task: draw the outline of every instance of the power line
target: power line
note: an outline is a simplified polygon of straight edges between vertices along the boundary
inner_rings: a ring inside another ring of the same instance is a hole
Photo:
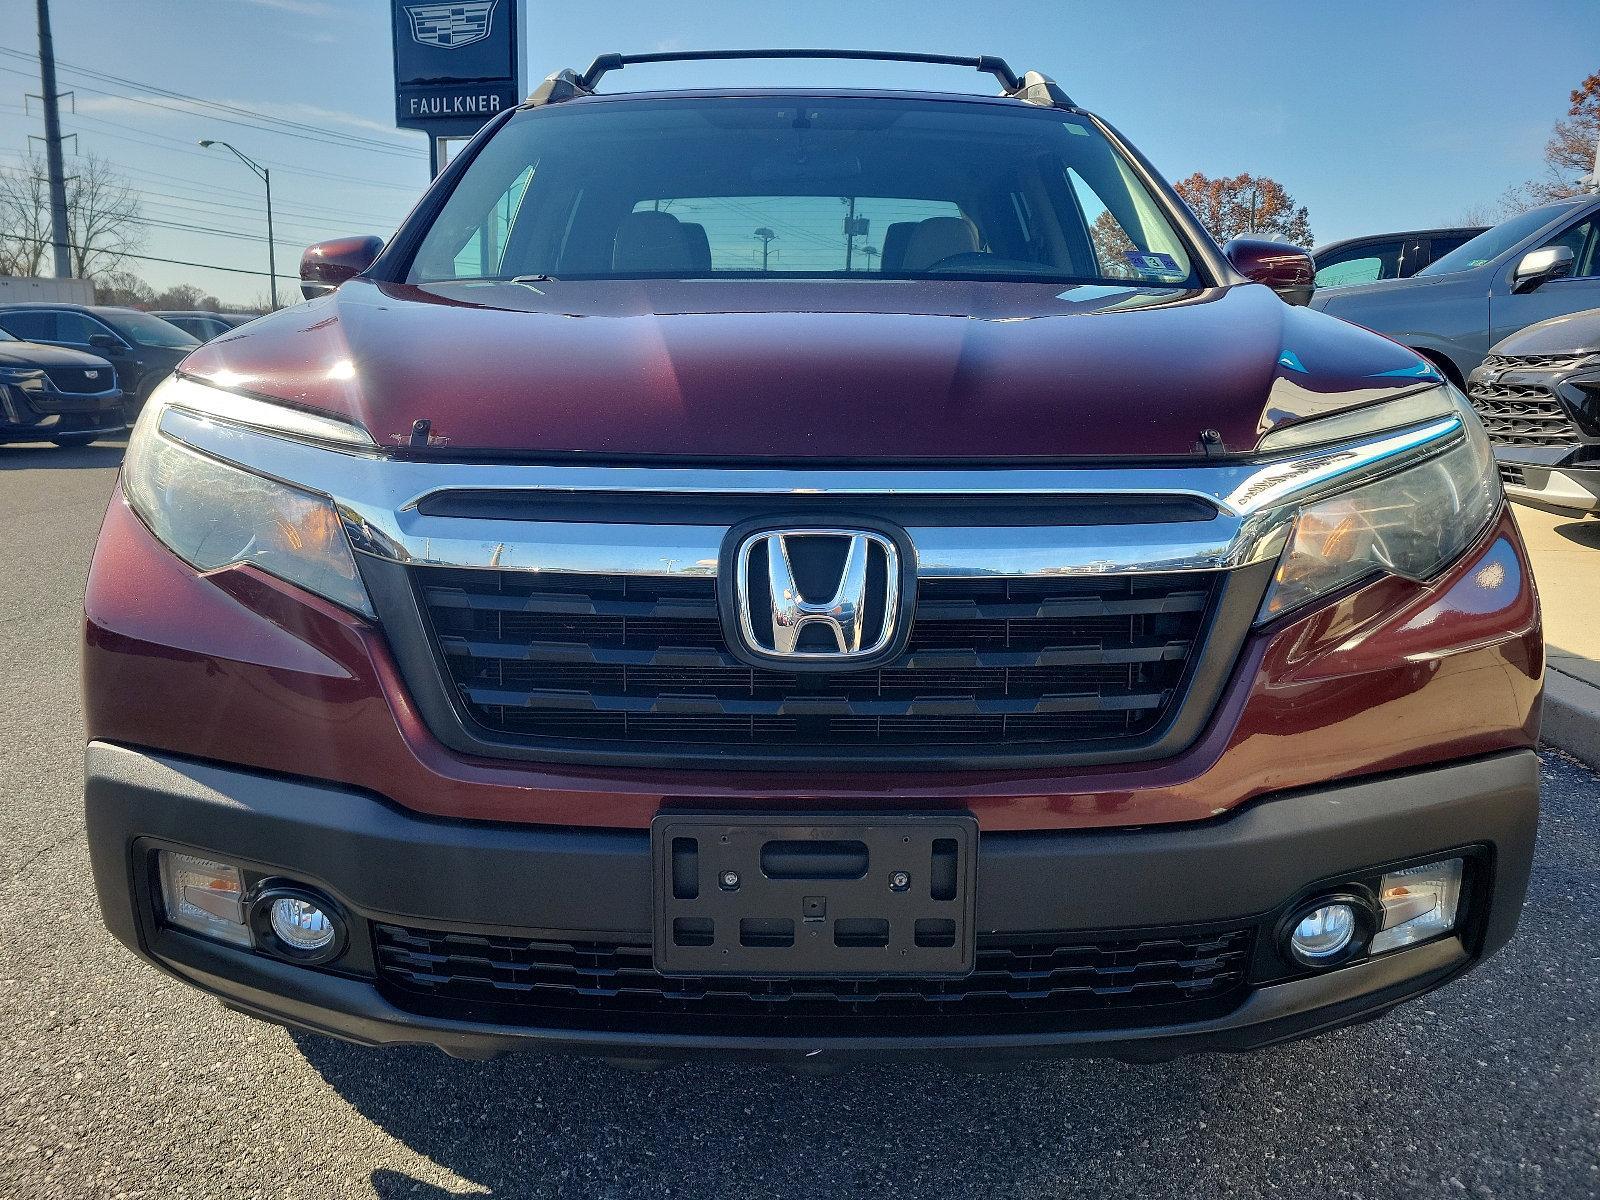
[[[344,133],[330,128],[254,112],[239,106],[204,99],[155,85],[108,74],[61,61],[60,67],[70,73],[103,82],[141,89],[148,94],[137,95],[76,82],[75,88],[96,95],[120,99],[160,110],[205,118],[220,123],[312,141],[404,157],[412,157],[414,153],[397,142]],[[0,53],[25,62],[35,57],[0,46]],[[21,74],[28,74],[16,68],[0,66],[0,70]],[[164,103],[153,97],[174,100],[178,105]],[[195,106],[208,111],[197,112],[183,106]]]
[[[92,129],[83,132],[124,141],[135,142],[172,153],[182,153],[214,161],[211,157],[192,147],[188,140],[111,121],[104,118],[76,114],[72,117],[73,123],[86,122],[145,135],[144,137],[130,137],[126,134],[114,134]],[[365,177],[351,176],[317,170],[296,164],[263,158],[264,164],[296,174],[355,183],[367,187],[378,187],[407,192],[413,195],[420,194],[421,186],[386,182]],[[147,139],[154,138],[173,144],[171,147],[159,145]]]
[[[130,259],[254,276],[266,278],[269,273],[255,270],[231,267],[124,252],[105,252],[96,250],[84,251],[74,244],[71,248],[82,253],[114,253],[118,259]],[[18,236],[17,240],[32,244],[45,245],[49,244],[48,240]],[[295,279],[299,276],[291,276],[280,273],[276,277],[284,279]]]
[[[174,199],[195,200],[214,206],[260,211],[260,201],[256,193],[215,184],[200,184],[196,181],[176,179],[169,174],[129,166],[119,161],[102,158],[106,165],[123,174],[157,180],[163,187],[179,189],[177,194],[153,190],[135,180],[136,186],[146,194],[167,196]],[[404,218],[373,213],[353,213],[349,211],[293,202],[279,203],[274,207],[281,211],[319,221],[332,220],[347,223],[397,226]],[[26,162],[28,157],[18,150],[0,149],[0,153]],[[254,202],[249,204],[231,203],[217,199],[220,194]]]
[[[265,132],[346,149],[365,150],[369,152],[406,158],[416,157],[412,152],[397,149],[379,148],[345,140],[335,133],[332,137],[320,137],[207,113],[199,113],[146,98],[109,91],[81,83],[75,83],[73,90],[86,92],[95,95],[125,100],[152,108],[194,118],[198,117],[216,123],[233,125],[259,132]],[[0,64],[0,71],[25,76],[27,72]]]

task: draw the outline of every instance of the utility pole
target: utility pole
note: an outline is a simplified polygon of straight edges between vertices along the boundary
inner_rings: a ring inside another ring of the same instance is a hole
[[[754,231],[753,236],[762,241],[762,269],[765,274],[769,268],[769,262],[770,242],[777,239],[777,235],[770,227],[760,227]]]
[[[848,198],[848,214],[845,225],[846,233],[846,249],[845,272],[849,273],[853,266],[854,242],[856,223],[855,213],[856,209],[856,197],[853,195]]]
[[[69,278],[73,276],[69,226],[55,64],[48,0],[37,0],[37,18],[43,106],[55,274],[57,278]]]

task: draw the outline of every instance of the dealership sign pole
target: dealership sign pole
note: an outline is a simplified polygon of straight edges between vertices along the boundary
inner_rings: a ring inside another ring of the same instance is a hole
[[[525,93],[526,59],[522,40],[526,0],[391,0],[397,126],[425,131],[429,136],[430,175],[437,176],[448,160],[450,142],[467,139],[492,117],[520,102]]]

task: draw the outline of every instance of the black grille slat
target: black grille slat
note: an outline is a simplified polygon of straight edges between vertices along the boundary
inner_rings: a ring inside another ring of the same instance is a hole
[[[666,618],[708,618],[715,621],[717,613],[715,599],[666,598],[643,601],[603,598],[577,593],[542,592],[506,594],[441,588],[427,588],[426,601],[433,608],[461,608],[493,611],[580,616]]]
[[[417,567],[411,571],[443,668],[470,720],[493,733],[534,742],[783,749],[842,746],[894,749],[942,744],[1031,750],[1150,736],[1170,712],[1205,630],[1218,577],[1207,573],[1136,576],[934,579],[920,581],[909,642],[898,659],[867,669],[801,673],[748,665],[725,643],[714,578],[546,575],[525,572]]]
[[[914,1015],[945,1019],[1064,1018],[1175,1009],[1202,1001],[1214,1005],[1236,1002],[1242,994],[1254,936],[1252,928],[1148,938],[1087,934],[979,935],[975,970],[961,978],[844,977],[668,977],[655,972],[649,945],[611,941],[559,941],[503,936],[488,937],[382,924],[372,926],[380,982],[392,1000],[404,1007],[502,1020],[575,1026],[603,1025],[608,1018],[732,1021],[778,1017],[803,1024],[784,1027],[794,1033],[834,1022],[840,1027]]]
[[[1518,384],[1490,383],[1474,380],[1469,386],[1468,397],[1492,443],[1516,446],[1558,446],[1579,444],[1581,436],[1565,407],[1553,392],[1538,384]]]
[[[840,696],[787,696],[769,700],[743,700],[719,696],[664,693],[640,696],[579,691],[490,689],[468,686],[462,691],[473,704],[580,712],[651,713],[667,712],[763,716],[775,712],[779,715],[837,713],[842,716],[903,716],[923,714],[1012,714],[1131,711],[1158,708],[1166,701],[1161,692],[1131,692],[1109,689],[1077,694],[1051,694],[1029,697],[914,696],[908,699],[856,699]]]

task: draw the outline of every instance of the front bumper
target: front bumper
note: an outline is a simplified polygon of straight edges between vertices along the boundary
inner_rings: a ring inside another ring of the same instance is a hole
[[[773,1019],[768,1029],[678,1023],[670,1030],[622,1019],[544,1025],[425,1013],[399,999],[376,976],[371,924],[378,921],[493,936],[649,941],[652,923],[649,842],[645,831],[554,829],[439,820],[407,814],[380,799],[346,788],[208,765],[97,742],[88,749],[86,795],[89,838],[99,900],[111,932],[142,957],[252,1015],[366,1044],[425,1043],[467,1058],[515,1048],[581,1050],[638,1060],[702,1052],[767,1057],[1102,1055],[1144,1060],[1198,1051],[1251,1049],[1366,1019],[1451,979],[1505,943],[1515,929],[1528,877],[1538,812],[1536,756],[1523,751],[1269,798],[1214,822],[1159,828],[982,836],[976,926],[986,932],[1173,930],[1223,923],[1260,928],[1247,979],[1229,1010],[1174,1022],[1160,1017],[1108,1026],[1081,1018],[1011,1030],[1002,1019],[952,1034],[906,1022],[891,1034],[856,1035]],[[1316,887],[1402,860],[1441,857],[1454,849],[1471,853],[1470,890],[1456,935],[1312,976],[1293,977],[1272,954],[1270,931],[1288,908]],[[185,847],[323,889],[343,907],[352,927],[350,948],[338,971],[306,968],[162,927],[147,860],[155,843]]]
[[[1526,447],[1496,446],[1495,452],[1507,496],[1514,500],[1581,514],[1600,512],[1600,457],[1578,466],[1564,461],[1538,462]]]
[[[98,393],[74,394],[0,383],[0,441],[45,440],[58,435],[107,434],[124,432],[126,427],[122,406],[123,393],[117,387]]]

